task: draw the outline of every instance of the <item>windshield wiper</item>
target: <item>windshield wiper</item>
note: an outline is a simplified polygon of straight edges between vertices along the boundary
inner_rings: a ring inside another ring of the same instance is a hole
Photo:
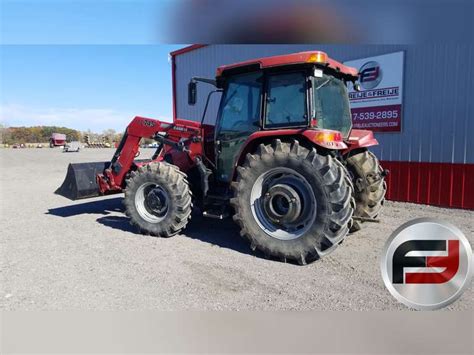
[[[330,77],[330,78],[316,88],[315,87],[316,92],[318,90],[329,83],[329,82],[333,80],[333,77]]]

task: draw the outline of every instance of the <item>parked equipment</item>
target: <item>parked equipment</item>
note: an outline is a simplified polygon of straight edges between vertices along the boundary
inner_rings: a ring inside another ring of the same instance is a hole
[[[94,140],[91,139],[90,135],[86,134],[84,137],[84,139],[85,143],[88,148],[109,148],[112,146],[111,145],[108,141],[107,137],[101,136],[103,137],[99,137],[99,139],[94,141]]]
[[[143,233],[168,238],[182,231],[190,220],[193,203],[199,206],[204,216],[221,219],[232,215],[253,250],[257,249],[269,256],[302,264],[316,260],[334,250],[354,227],[354,220],[363,221],[374,219],[380,212],[385,196],[385,174],[374,155],[366,148],[378,144],[371,131],[353,130],[346,86],[351,83],[357,87],[358,71],[329,58],[324,52],[312,51],[257,59],[219,67],[215,79],[192,78],[188,86],[188,104],[196,104],[197,82],[213,85],[216,89],[210,93],[201,123],[177,118],[172,124],[136,116],[126,129],[122,140],[110,162],[70,164],[65,181],[55,193],[74,199],[125,192],[124,205],[131,222]],[[203,124],[209,98],[213,92],[222,92],[218,116],[214,125]],[[142,138],[151,138],[160,144],[151,160],[136,160]]]
[[[78,141],[71,141],[73,142],[66,143],[63,149],[63,152],[79,152],[81,148],[81,143]]]
[[[65,134],[57,133],[52,133],[50,140],[50,147],[53,148],[57,146],[64,146],[66,143],[66,136]]]

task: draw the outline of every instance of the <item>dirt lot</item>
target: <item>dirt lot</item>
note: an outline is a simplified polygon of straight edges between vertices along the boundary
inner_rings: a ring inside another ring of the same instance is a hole
[[[42,149],[1,149],[0,200],[1,207],[0,268],[0,309],[15,310],[177,310],[188,309],[207,310],[211,309],[252,310],[342,310],[405,309],[385,289],[379,272],[379,257],[384,241],[399,225],[413,218],[427,216],[443,218],[458,226],[473,243],[474,231],[474,212],[401,203],[387,203],[380,224],[366,224],[361,232],[352,235],[329,256],[308,266],[285,264],[253,255],[231,220],[219,221],[194,217],[184,234],[167,239],[137,235],[122,212],[121,195],[100,199],[73,202],[52,193],[63,181],[68,162],[106,161],[114,154],[111,149],[84,150],[79,153],[62,153],[60,149]],[[472,284],[459,300],[448,309],[472,309],[474,301]]]

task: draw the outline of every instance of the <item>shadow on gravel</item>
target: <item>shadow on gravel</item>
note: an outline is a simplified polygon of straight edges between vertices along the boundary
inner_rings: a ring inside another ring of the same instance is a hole
[[[244,254],[253,255],[260,258],[264,258],[263,253],[251,251],[249,243],[240,236],[238,226],[233,222],[231,218],[219,220],[205,218],[195,212],[192,219],[182,234],[183,236],[202,241],[219,247],[233,250]],[[69,217],[84,214],[101,214],[105,216],[97,218],[97,222],[107,227],[118,230],[134,233],[138,233],[137,229],[129,223],[129,219],[124,216],[109,216],[110,212],[125,212],[121,202],[122,197],[104,200],[100,200],[56,208],[50,209],[45,213],[61,217]]]
[[[119,230],[127,232],[137,233],[138,234],[137,228],[131,225],[128,218],[124,216],[105,216],[97,219],[96,221],[101,224],[108,227]]]
[[[112,212],[123,212],[124,210],[123,206],[121,202],[123,198],[115,198],[103,200],[100,200],[89,202],[72,205],[50,209],[45,213],[61,217],[69,217],[84,214],[101,214],[106,215]]]
[[[253,255],[260,258],[264,258],[264,254],[257,251],[253,253],[250,247],[249,242],[245,240],[240,236],[239,227],[235,224],[231,218],[220,220],[205,218],[196,214],[190,222],[184,232],[184,236],[224,248],[230,249],[244,254]]]
[[[221,220],[210,220],[194,214],[192,219],[187,226],[187,228],[180,234],[186,237],[198,240],[219,247],[233,250],[241,253],[263,258],[264,254],[257,252],[253,253],[250,248],[248,242],[239,236],[239,228],[235,225],[231,219]],[[105,226],[115,229],[127,232],[138,233],[137,229],[129,223],[129,219],[124,216],[105,216],[97,219],[97,222]]]

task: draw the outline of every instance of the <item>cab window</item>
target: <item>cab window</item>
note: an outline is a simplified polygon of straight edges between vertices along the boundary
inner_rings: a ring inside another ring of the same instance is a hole
[[[265,127],[270,128],[297,126],[307,126],[307,111],[306,76],[304,72],[291,72],[293,73],[273,74],[268,76],[267,85],[266,107],[265,122]]]
[[[249,135],[260,129],[260,123],[262,80],[262,72],[236,75],[228,79],[221,105],[220,112],[220,127],[217,135],[217,139],[220,143],[218,148],[217,159],[217,177],[219,181],[227,182],[231,179],[235,160],[242,147]]]
[[[238,75],[230,79],[223,100],[221,111],[221,125],[220,130],[222,134],[248,134],[259,129],[260,114],[261,77],[262,73],[250,73],[248,74]]]

